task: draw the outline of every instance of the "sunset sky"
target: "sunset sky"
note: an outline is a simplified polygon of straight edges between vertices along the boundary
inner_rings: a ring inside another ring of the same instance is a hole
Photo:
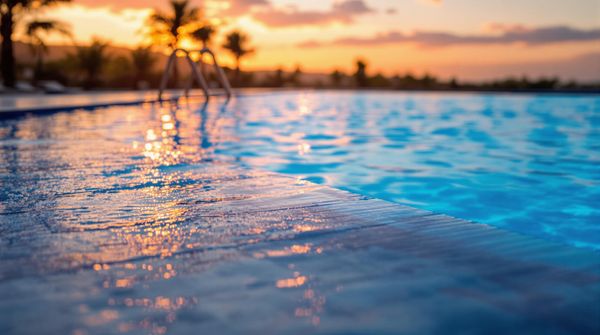
[[[335,68],[346,71],[351,71],[356,57],[367,59],[371,73],[382,72],[389,75],[411,71],[418,74],[428,71],[439,76],[478,80],[511,75],[559,75],[565,79],[600,80],[600,0],[323,0],[193,0],[193,4],[204,8],[204,16],[219,27],[219,35],[213,45],[220,46],[223,34],[236,28],[242,29],[250,35],[257,52],[243,62],[246,69],[269,69],[279,66],[291,70],[299,63],[305,72],[330,72]],[[154,8],[164,8],[167,0],[74,0],[73,4],[52,9],[45,15],[71,23],[78,41],[85,42],[96,36],[109,40],[115,45],[134,46],[144,42],[144,21]],[[225,62],[231,62],[230,57],[223,56]]]

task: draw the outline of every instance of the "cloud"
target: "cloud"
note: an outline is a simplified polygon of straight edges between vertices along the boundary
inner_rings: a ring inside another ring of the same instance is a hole
[[[529,45],[534,45],[565,42],[592,41],[600,40],[600,29],[583,30],[565,26],[555,26],[536,28],[527,28],[520,26],[517,28],[513,27],[509,29],[504,28],[499,34],[492,35],[488,34],[470,35],[461,35],[449,33],[432,31],[418,31],[412,34],[406,34],[401,32],[393,31],[376,35],[372,37],[364,38],[356,38],[352,37],[339,39],[328,42],[314,41],[303,42],[298,46],[305,47],[318,47],[334,45],[368,46],[405,43],[413,43],[425,47],[441,47],[457,45],[492,44],[502,44],[523,43]]]
[[[346,14],[350,15],[355,14],[362,14],[374,11],[366,5],[363,0],[347,0],[334,4],[333,8],[333,12],[336,12],[342,14]]]
[[[289,7],[284,9],[271,6],[258,11],[253,12],[252,16],[257,20],[268,26],[275,27],[283,27],[313,25],[325,25],[335,23],[339,23],[348,24],[353,22],[356,17],[373,12],[374,10],[367,6],[363,0],[346,0],[334,4],[329,11],[314,11],[308,10],[306,11],[300,10],[295,7]]]
[[[521,24],[510,24],[494,22],[493,22],[486,24],[484,27],[484,31],[497,34],[497,33],[520,32],[525,32],[530,29],[526,26]]]
[[[269,0],[230,0],[227,1],[229,5],[228,9],[224,11],[224,14],[234,16],[239,16],[250,13],[256,8],[262,8],[260,7],[269,8],[273,6]]]
[[[268,7],[272,6],[270,0],[190,0],[191,6],[202,8],[216,7],[221,12],[233,16],[238,16],[247,14],[255,8],[263,6]],[[75,0],[74,3],[83,5],[90,8],[108,7],[115,10],[130,9],[149,9],[158,8],[164,10],[169,9],[169,2],[165,0],[105,0],[101,1],[97,0]]]
[[[443,1],[444,0],[421,0],[421,2],[423,2],[433,5],[437,6],[442,5]]]
[[[94,0],[77,0],[73,3],[83,5],[87,7],[107,7],[118,10],[125,9],[144,9],[158,7],[163,7],[163,3],[166,1],[158,0],[106,0],[102,1]]]
[[[277,6],[270,0],[192,0],[191,5],[210,9],[217,12],[220,16],[235,17],[247,15],[268,26],[275,27],[284,27],[310,25],[323,25],[335,23],[350,24],[358,16],[370,13],[374,11],[366,4],[365,0],[346,0],[336,1],[329,10],[324,11],[310,10],[301,10],[294,6],[281,7]],[[164,10],[168,8],[168,3],[163,0],[77,0],[76,3],[91,8],[109,8],[116,11],[120,11],[124,9],[145,9],[158,8]]]

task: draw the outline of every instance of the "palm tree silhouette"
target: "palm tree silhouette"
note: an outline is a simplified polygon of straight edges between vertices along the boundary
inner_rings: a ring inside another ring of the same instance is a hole
[[[200,17],[200,11],[197,7],[193,7],[189,0],[169,0],[170,12],[166,13],[155,9],[153,14],[149,17],[148,22],[151,26],[150,35],[155,42],[159,44],[165,45],[174,50],[178,49],[182,39],[186,34],[185,30],[198,21]],[[177,62],[174,62],[173,73],[173,79],[176,84],[178,81],[178,77]]]
[[[32,54],[36,61],[35,70],[35,80],[39,79],[43,72],[43,59],[48,50],[48,48],[44,40],[47,36],[53,33],[57,33],[72,38],[70,27],[66,24],[60,21],[52,20],[35,20],[28,23],[26,29],[26,35],[29,41]]]
[[[193,39],[197,41],[202,43],[202,48],[207,48],[209,43],[216,32],[215,28],[212,26],[207,24],[193,31],[190,35]]]
[[[216,32],[216,29],[212,26],[208,24],[203,25],[203,26],[198,28],[190,33],[190,37],[194,40],[202,43],[202,48],[207,49],[209,43],[213,36]],[[201,69],[204,74],[207,70],[204,62],[201,62]]]
[[[181,40],[185,34],[184,30],[199,19],[200,15],[200,10],[197,8],[192,6],[189,0],[170,0],[170,13],[165,13],[155,9],[154,13],[149,17],[149,23],[152,27],[150,34],[155,40],[155,41],[168,46],[173,49],[178,48]]]
[[[131,52],[131,63],[134,68],[134,84],[136,89],[140,81],[147,80],[148,76],[148,72],[153,68],[157,60],[156,56],[153,52],[151,46],[139,46]]]
[[[240,31],[234,31],[226,36],[226,41],[224,45],[223,43],[223,48],[231,52],[235,58],[236,62],[235,78],[235,82],[238,86],[240,83],[240,64],[241,58],[252,53],[256,50],[247,46],[249,42],[249,37],[244,33]]]
[[[24,13],[29,13],[33,10],[37,10],[42,8],[60,3],[70,2],[70,0],[2,0],[0,3],[0,37],[2,38],[1,53],[1,57],[2,61],[0,66],[4,85],[10,87],[14,87],[16,82],[16,63],[14,55],[14,45],[13,36],[15,29],[15,25],[22,17]]]
[[[83,84],[85,89],[90,89],[96,87],[100,82],[99,77],[110,57],[107,53],[107,48],[109,47],[109,43],[95,38],[90,45],[85,47],[79,46],[77,48],[75,54],[71,54],[69,57],[77,68],[84,74]]]
[[[358,87],[367,87],[368,85],[368,77],[366,72],[367,64],[364,60],[360,59],[356,61],[356,67],[357,69],[355,75],[356,82]]]
[[[344,78],[344,74],[337,69],[335,69],[330,75],[331,80],[331,84],[335,87],[339,87],[342,82],[343,78]]]

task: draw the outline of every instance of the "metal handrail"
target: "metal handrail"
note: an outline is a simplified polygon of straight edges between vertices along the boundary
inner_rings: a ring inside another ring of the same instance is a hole
[[[221,66],[219,65],[214,52],[207,47],[202,48],[204,49],[190,51],[190,53],[199,53],[198,61],[196,63],[200,64],[201,73],[203,68],[203,58],[204,54],[209,54],[212,58],[214,70],[221,85],[225,92],[228,99],[232,97],[232,89],[230,83]],[[194,83],[190,80],[186,88],[186,96]]]
[[[208,86],[205,79],[190,56],[190,52],[184,49],[176,48],[172,53],[168,60],[167,65],[162,78],[159,91],[158,100],[162,101],[162,96],[165,89],[172,70],[177,57],[177,53],[181,52],[185,53],[186,58],[192,70],[193,75],[198,83],[201,87],[207,99],[208,99],[209,95]]]
[[[189,92],[193,84],[194,78],[200,86],[207,100],[210,98],[209,88],[206,80],[201,70],[193,60],[190,55],[196,52],[200,54],[198,63],[202,64],[202,56],[206,53],[212,56],[215,71],[222,87],[225,91],[228,99],[232,97],[232,90],[229,82],[222,68],[218,64],[215,54],[209,49],[205,48],[198,50],[189,51],[181,48],[176,48],[171,54],[167,62],[167,64],[161,80],[158,97],[158,101],[162,101],[163,94],[167,86],[170,75],[176,61],[178,52],[183,52],[190,66],[193,75],[187,85],[184,92],[186,97],[189,97]]]

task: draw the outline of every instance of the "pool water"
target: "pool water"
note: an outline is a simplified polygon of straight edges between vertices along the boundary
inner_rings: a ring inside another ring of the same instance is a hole
[[[10,181],[55,166],[65,166],[64,174],[70,178],[85,164],[99,168],[115,160],[123,163],[123,171],[107,171],[91,181],[98,189],[127,188],[114,184],[116,176],[136,175],[136,164],[148,161],[164,170],[174,166],[185,170],[205,161],[217,161],[277,172],[361,194],[499,227],[513,231],[582,247],[600,249],[600,96],[556,95],[474,94],[329,91],[284,91],[246,94],[225,104],[217,99],[203,106],[201,100],[180,103],[176,106],[149,104],[138,106],[100,108],[0,120],[0,172]],[[42,184],[29,187],[24,194],[22,184],[9,183],[2,186],[0,209],[10,206],[16,195],[31,198],[32,205],[39,205],[39,200],[51,201],[56,193],[65,192],[65,185]],[[141,183],[138,187],[151,187],[155,184]],[[18,207],[24,205],[17,196]]]
[[[306,91],[242,97],[226,107],[220,115],[220,132],[225,135],[215,143],[217,154],[253,167],[289,174],[314,182],[495,226],[526,234],[559,241],[577,246],[600,249],[600,107],[600,96],[554,95],[399,93],[375,92],[316,92]]]
[[[600,289],[600,240],[598,235],[599,97],[421,94],[291,91],[246,94],[225,104],[218,98],[203,106],[201,99],[176,103],[117,106],[0,118],[0,334],[242,334],[246,333],[319,334],[580,334],[600,334],[596,310]],[[309,183],[303,179],[481,222],[540,237],[533,238],[378,200]]]

